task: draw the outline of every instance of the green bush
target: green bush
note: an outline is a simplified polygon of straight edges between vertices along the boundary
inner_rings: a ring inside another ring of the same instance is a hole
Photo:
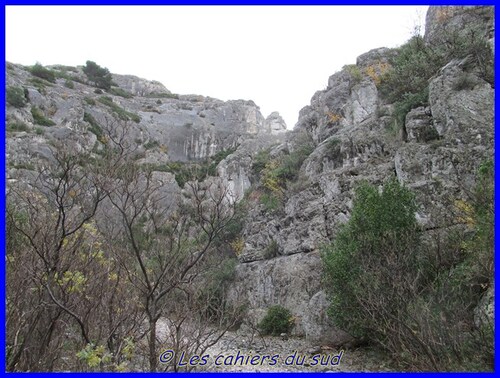
[[[226,149],[218,152],[210,158],[210,162],[208,166],[207,174],[210,176],[217,176],[217,167],[220,162],[236,151],[237,147]]]
[[[470,74],[466,73],[462,73],[462,74],[458,76],[453,84],[453,89],[457,91],[468,90],[470,90],[475,89],[474,88],[477,83],[476,81]]]
[[[144,149],[149,150],[160,146],[160,143],[158,141],[154,140],[151,140],[149,141],[143,145]]]
[[[89,105],[93,106],[97,104],[96,103],[95,100],[91,98],[86,96],[85,98],[84,96],[84,101]]]
[[[56,75],[55,75],[54,71],[51,70],[44,67],[41,64],[37,63],[32,67],[29,69],[30,73],[35,76],[48,81],[52,83],[55,83],[56,79]]]
[[[282,306],[277,305],[275,306],[269,307],[265,316],[259,324],[258,326],[261,331],[266,335],[272,335],[276,336],[282,333],[289,333],[294,325],[294,320],[292,315],[290,311]]]
[[[265,193],[260,196],[260,202],[268,212],[273,212],[281,208],[282,204],[282,200],[279,196],[272,193]]]
[[[13,122],[9,122],[7,126],[7,130],[10,131],[29,131],[29,127],[24,123],[20,121],[15,121]]]
[[[349,64],[351,65],[345,65],[342,70],[346,70],[352,78],[353,82],[352,84],[356,84],[360,82],[361,82],[363,76],[361,71],[359,67],[358,66],[354,64]]]
[[[102,127],[101,126],[90,113],[84,112],[84,115],[83,120],[89,123],[90,124],[89,131],[90,131],[96,135],[98,139],[102,137],[103,133]]]
[[[207,321],[213,322],[215,321],[220,322],[225,315],[223,310],[229,305],[226,302],[226,290],[233,281],[235,274],[235,268],[238,261],[234,258],[227,258],[218,262],[218,264],[205,272],[205,284],[203,288],[198,294],[198,299],[200,302],[199,308],[202,309],[202,314]]]
[[[331,306],[329,312],[336,325],[358,337],[367,337],[374,331],[371,320],[363,308],[363,295],[371,294],[372,290],[367,291],[364,285],[367,277],[374,278],[371,273],[385,272],[389,266],[394,267],[390,261],[391,254],[403,253],[415,240],[416,221],[415,217],[416,205],[412,194],[394,179],[385,184],[382,193],[378,192],[377,188],[364,183],[357,188],[350,220],[338,233],[333,244],[324,248],[323,253],[327,281],[331,296]],[[393,285],[398,285],[397,280],[391,281],[391,277],[377,277],[372,283],[379,291],[379,295],[389,303]],[[366,266],[369,262],[376,271],[368,271]],[[393,274],[408,274],[408,272],[400,271]],[[405,270],[408,266],[402,266],[397,268]]]
[[[428,101],[429,91],[427,86],[421,92],[415,93],[408,93],[404,94],[400,100],[395,103],[394,112],[392,117],[394,124],[393,131],[398,132],[404,127],[405,123],[406,115],[413,109],[419,107],[428,105]]]
[[[179,95],[177,94],[163,92],[159,93],[157,92],[153,92],[149,94],[145,97],[154,98],[166,98],[179,99]]]
[[[257,175],[261,175],[260,174],[265,167],[266,163],[270,160],[270,154],[269,156],[270,151],[268,149],[259,151],[253,160],[252,166],[252,170],[253,174]]]
[[[273,239],[265,249],[264,252],[264,258],[266,259],[270,259],[275,257],[279,255],[279,248],[278,243],[274,240]]]
[[[55,122],[45,117],[41,110],[37,107],[33,106],[31,110],[31,113],[33,117],[35,124],[41,125],[44,126],[51,126],[55,125]]]
[[[64,84],[66,88],[73,89],[74,89],[74,82],[70,79],[66,79]]]
[[[112,78],[111,74],[107,68],[100,67],[99,65],[92,61],[87,61],[85,66],[83,67],[83,71],[91,82],[93,82],[98,88],[108,90],[111,88],[112,82]]]
[[[21,108],[25,106],[26,105],[26,101],[25,94],[23,89],[19,87],[8,87],[6,91],[6,99],[8,104],[13,106],[17,108]]]

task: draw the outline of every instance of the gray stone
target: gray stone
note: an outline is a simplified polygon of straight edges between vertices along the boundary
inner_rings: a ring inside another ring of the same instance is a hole
[[[493,287],[489,287],[487,291],[483,295],[474,311],[474,322],[477,328],[484,327],[494,327],[494,315],[495,303],[494,292]]]
[[[406,116],[405,124],[405,128],[407,135],[407,141],[424,142],[428,142],[439,138],[439,134],[435,128],[432,124],[432,118],[430,114],[430,108],[419,107],[411,110]]]
[[[275,305],[280,305],[290,310],[295,319],[295,325],[290,334],[295,335],[302,335],[312,342],[321,342],[326,341],[334,343],[346,337],[344,333],[333,327],[325,315],[329,303],[321,289],[321,260],[318,252],[312,253],[302,253],[289,256],[283,256],[270,260],[253,262],[237,265],[235,281],[243,284],[233,285],[230,289],[228,296],[229,303],[245,303],[249,304],[248,320],[255,324],[261,321],[269,307]]]

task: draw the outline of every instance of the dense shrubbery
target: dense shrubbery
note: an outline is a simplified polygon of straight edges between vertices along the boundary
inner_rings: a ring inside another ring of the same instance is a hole
[[[351,219],[338,233],[334,242],[322,250],[326,274],[325,278],[330,291],[331,306],[329,312],[334,322],[354,335],[379,344],[391,353],[402,366],[414,369],[449,371],[454,370],[487,370],[491,368],[493,349],[492,324],[475,325],[472,312],[482,294],[492,283],[493,249],[492,164],[482,165],[475,194],[467,201],[458,201],[454,208],[454,223],[460,224],[454,233],[447,229],[433,234],[435,239],[424,241],[415,219],[416,204],[413,194],[394,180],[387,182],[380,193],[375,187],[364,184],[357,189]]]
[[[294,318],[289,310],[281,306],[278,305],[276,306],[269,307],[267,313],[258,326],[265,335],[279,335],[282,333],[288,333],[293,328],[294,324]]]

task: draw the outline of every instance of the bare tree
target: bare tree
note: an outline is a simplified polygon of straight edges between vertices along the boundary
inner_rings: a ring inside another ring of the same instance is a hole
[[[197,268],[209,252],[216,238],[231,220],[234,214],[233,204],[229,202],[227,189],[216,183],[209,184],[204,186],[196,182],[187,183],[183,200],[177,195],[164,191],[164,181],[160,180],[161,173],[144,170],[136,166],[130,166],[125,170],[121,171],[113,188],[109,193],[109,199],[116,213],[109,212],[111,218],[119,216],[120,224],[113,226],[112,249],[132,287],[139,297],[147,318],[148,328],[148,354],[150,371],[156,371],[158,362],[157,331],[158,320],[165,314],[171,302],[167,300],[179,290],[183,290],[195,281],[199,273]],[[109,218],[108,227],[113,222]]]

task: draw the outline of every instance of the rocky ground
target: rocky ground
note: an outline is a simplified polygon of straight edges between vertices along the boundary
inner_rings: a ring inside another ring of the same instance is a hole
[[[228,332],[219,342],[208,350],[206,354],[210,355],[208,366],[204,371],[217,372],[346,372],[372,372],[395,371],[390,365],[388,357],[371,348],[346,349],[342,350],[319,345],[315,346],[303,338],[290,338],[285,340],[280,337],[261,337],[256,334],[247,333],[243,335],[238,332]],[[296,356],[294,362],[290,356]],[[250,363],[254,357],[254,366]]]

